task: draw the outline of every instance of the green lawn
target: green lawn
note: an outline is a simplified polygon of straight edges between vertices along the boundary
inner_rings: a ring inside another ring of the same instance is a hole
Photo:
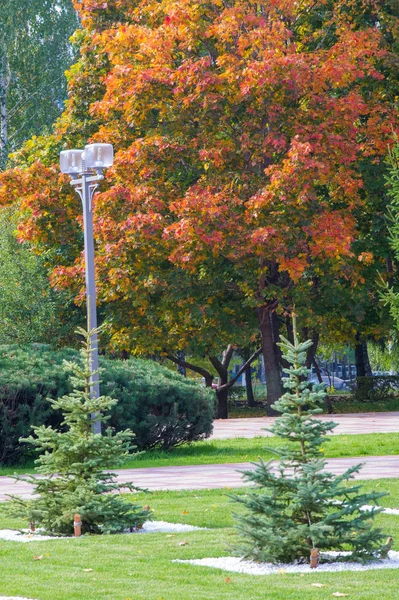
[[[232,506],[226,490],[185,492],[158,492],[150,495],[138,494],[139,501],[150,504],[157,519],[208,527],[212,530],[179,534],[120,535],[40,542],[25,544],[0,541],[0,594],[25,596],[39,600],[220,600],[242,599],[249,600],[328,600],[335,591],[347,594],[349,599],[372,600],[380,596],[387,600],[398,600],[398,571],[389,570],[354,573],[321,574],[316,571],[305,575],[249,576],[171,562],[174,558],[184,559],[229,555],[228,547],[234,540],[233,520],[231,516]],[[399,506],[399,480],[380,480],[364,483],[367,489],[376,488],[390,491],[391,495],[383,499],[385,506]],[[395,540],[399,540],[399,517],[380,515],[377,521]],[[24,526],[22,522],[0,518],[0,528]],[[325,584],[325,588],[311,587],[314,582]],[[240,488],[237,493],[241,494],[246,492]],[[34,556],[43,558],[34,561]]]
[[[353,414],[367,412],[384,412],[399,411],[399,398],[392,398],[384,401],[364,402],[354,401],[348,398],[348,400],[333,401],[333,406],[334,414]],[[232,404],[229,408],[229,418],[241,418],[264,417],[266,413],[266,405],[264,402],[263,406],[259,406],[251,408],[244,405],[236,405]]]
[[[175,448],[167,452],[156,450],[143,453],[126,463],[125,468],[155,467],[177,465],[188,465],[256,461],[260,455],[265,459],[273,457],[273,453],[264,449],[266,446],[275,448],[284,443],[278,438],[274,437],[264,438],[259,437],[255,438],[242,438],[199,442]],[[399,454],[399,434],[395,433],[371,434],[341,435],[332,436],[325,446],[325,454],[327,458],[381,455],[392,455]],[[20,467],[6,467],[0,468],[0,475],[10,475],[16,471],[20,473],[32,472],[34,463],[28,463]]]
[[[127,468],[149,467],[175,465],[186,465],[256,461],[261,456],[265,459],[274,457],[273,452],[266,450],[265,447],[274,448],[280,446],[284,443],[281,439],[274,437],[240,438],[196,443],[179,447],[168,452],[152,451],[143,454],[126,464]],[[399,454],[399,434],[394,433],[386,434],[364,434],[331,436],[330,440],[325,445],[325,454],[327,458]]]

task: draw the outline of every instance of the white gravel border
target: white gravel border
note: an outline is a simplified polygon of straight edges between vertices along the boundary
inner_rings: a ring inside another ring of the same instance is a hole
[[[126,531],[126,533],[142,534],[153,533],[182,533],[207,529],[205,528],[184,524],[178,524],[161,521],[148,521],[144,523],[143,528],[135,531],[134,532]],[[45,541],[59,539],[77,539],[73,537],[66,537],[42,535],[39,529],[36,533],[31,533],[27,531],[5,530],[0,530],[0,539],[11,541],[24,543],[38,541]],[[2,600],[1,595],[0,600]]]
[[[28,598],[22,597],[18,597],[0,596],[0,600],[33,600]]]
[[[208,528],[201,527],[185,524],[175,523],[171,523],[163,521],[148,521],[144,523],[144,524],[142,529],[137,531],[136,533],[180,533],[192,531],[204,530],[208,530]]]
[[[53,536],[42,535],[38,533],[32,533],[21,531],[12,530],[4,529],[0,531],[0,539],[8,541],[19,542],[24,543],[36,541],[44,541],[58,539],[63,539],[59,537]],[[3,598],[0,595],[0,600]]]
[[[394,515],[399,515],[399,509],[395,508],[385,508],[381,513]],[[379,508],[378,507],[371,505],[363,505],[360,509],[365,511],[367,510],[369,511],[375,508]]]
[[[269,575],[291,573],[308,573],[317,574],[325,572],[360,571],[387,569],[399,569],[399,552],[391,550],[388,554],[389,558],[365,564],[354,562],[332,562],[319,565],[316,569],[310,569],[309,564],[287,564],[257,563],[234,557],[206,558],[201,559],[183,560],[177,559],[172,562],[189,564],[210,567],[226,571],[254,575]],[[339,554],[343,555],[346,553],[325,553],[324,557],[333,557]]]

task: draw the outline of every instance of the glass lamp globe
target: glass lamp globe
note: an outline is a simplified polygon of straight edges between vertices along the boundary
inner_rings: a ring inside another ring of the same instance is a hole
[[[82,166],[83,150],[72,149],[70,150],[61,151],[60,156],[60,168],[62,173],[66,173],[72,175],[78,174],[82,172]]]
[[[85,145],[85,164],[86,168],[91,169],[100,169],[109,167],[113,165],[113,147],[111,144],[101,143],[97,143],[93,144]]]

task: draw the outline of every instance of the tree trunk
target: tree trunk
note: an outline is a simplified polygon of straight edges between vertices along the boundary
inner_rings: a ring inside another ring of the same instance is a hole
[[[228,398],[229,388],[219,388],[219,385],[216,389],[217,405],[216,419],[228,419]]]
[[[278,316],[275,310],[270,312],[270,317],[272,329],[273,343],[274,349],[275,361],[278,366],[280,372],[282,368],[289,368],[290,365],[287,362],[282,356],[282,352],[279,346],[277,345],[280,340],[280,325]]]
[[[8,75],[6,61],[5,57],[0,55],[0,171],[5,169],[8,155],[8,124],[7,103]]]
[[[367,343],[365,342],[364,341],[363,348],[363,353],[365,369],[366,376],[371,377],[372,375],[372,371],[369,359]]]
[[[229,345],[223,353],[223,357],[221,362],[216,356],[208,356],[211,363],[218,373],[219,377],[219,382],[216,391],[218,405],[217,410],[217,418],[228,419],[228,396],[229,390],[256,358],[261,354],[262,348],[257,349],[246,361],[230,381],[228,379],[228,369],[234,350],[233,346]]]
[[[180,350],[177,353],[177,358],[179,362],[179,364],[177,366],[177,371],[184,377],[186,377],[186,367],[184,366],[185,358],[185,352]]]
[[[313,365],[315,369],[316,375],[320,384],[324,382],[323,381],[319,366],[314,356],[313,361]]]
[[[292,323],[292,319],[291,315],[287,315],[286,318],[285,323],[286,321],[287,338],[290,342],[290,343],[294,344],[293,327]]]
[[[274,337],[276,334],[276,324],[273,320],[272,314],[273,312],[273,307],[267,306],[260,306],[258,310],[259,325],[262,339],[262,349],[264,361],[266,379],[267,395],[266,411],[268,416],[272,416],[279,414],[271,406],[282,396],[282,384],[281,380],[280,367],[277,361],[276,344]]]
[[[319,341],[319,333],[313,330],[312,331],[312,346],[308,349],[306,359],[306,368],[311,369],[312,365],[314,365],[315,361],[315,358]],[[304,338],[304,339],[308,339],[308,334],[306,329],[306,334]]]
[[[217,405],[217,413],[216,418],[221,419],[228,419],[228,395],[229,391],[228,380],[228,369],[234,350],[232,345],[229,345],[223,353],[223,356],[221,362],[216,356],[210,356],[208,357],[211,363],[217,371],[219,378],[219,382],[216,389]]]
[[[355,348],[355,358],[357,377],[372,376],[372,373],[369,360],[367,346],[367,342],[359,342],[359,336],[357,336],[357,342]]]
[[[361,335],[357,334],[356,339],[355,353],[356,375],[356,383],[357,391],[361,396],[364,390],[366,396],[368,391],[368,386],[367,382],[364,378],[372,375],[368,356],[367,347],[366,343],[360,341],[360,336]]]
[[[255,399],[253,391],[252,380],[251,366],[248,366],[245,370],[245,376],[246,390],[247,402],[249,407],[254,407],[256,403],[255,404]]]

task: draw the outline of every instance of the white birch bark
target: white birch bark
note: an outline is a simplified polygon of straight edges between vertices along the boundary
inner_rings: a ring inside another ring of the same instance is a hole
[[[7,61],[4,53],[0,58],[0,170],[5,169],[8,153],[8,123],[7,100],[7,93],[10,77]]]

